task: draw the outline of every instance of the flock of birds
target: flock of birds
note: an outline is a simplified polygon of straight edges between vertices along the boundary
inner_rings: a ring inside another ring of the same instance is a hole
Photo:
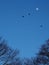
[[[40,8],[36,8],[36,11],[40,10],[38,9]],[[28,13],[29,17],[31,14],[32,13]],[[26,17],[24,16],[23,14],[22,18]]]
[[[40,24],[40,28],[44,27],[42,26],[44,25]],[[36,11],[39,11],[39,8],[36,8]],[[28,16],[32,15],[30,14],[32,13],[28,13]],[[23,18],[26,16],[22,15],[22,19]]]
[[[28,13],[29,17],[31,14],[32,13]],[[23,14],[22,18],[26,17],[24,16]]]

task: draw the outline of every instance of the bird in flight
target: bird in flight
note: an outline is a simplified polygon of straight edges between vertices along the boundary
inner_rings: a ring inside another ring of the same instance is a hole
[[[21,17],[24,18],[24,15]]]
[[[44,27],[42,26],[44,25],[40,24],[40,28]]]
[[[29,17],[31,14],[32,13],[28,13]]]
[[[36,11],[39,11],[39,9],[40,8],[36,7]],[[30,14],[32,13],[28,12],[28,16],[32,15]],[[23,18],[26,16],[22,15],[22,19]],[[40,27],[42,27],[41,24]]]

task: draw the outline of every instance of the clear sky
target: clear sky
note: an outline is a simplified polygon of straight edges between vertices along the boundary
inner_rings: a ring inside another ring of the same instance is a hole
[[[9,45],[14,49],[18,48],[16,49],[20,50],[20,57],[30,57],[35,55],[36,54],[40,47],[45,41],[46,40],[49,38],[49,0],[0,0],[0,36],[4,36],[2,37],[4,38],[8,41],[8,45]],[[30,12],[30,16],[29,14]]]

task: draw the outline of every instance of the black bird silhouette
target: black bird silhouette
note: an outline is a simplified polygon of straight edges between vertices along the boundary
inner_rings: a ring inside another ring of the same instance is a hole
[[[28,15],[31,15],[31,13],[28,13]]]
[[[21,17],[24,18],[24,15]]]
[[[43,26],[41,23],[40,25],[41,29]]]

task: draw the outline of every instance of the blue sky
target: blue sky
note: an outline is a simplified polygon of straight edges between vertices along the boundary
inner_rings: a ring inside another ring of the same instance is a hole
[[[49,38],[49,0],[0,0],[0,36],[4,36],[2,37],[4,38],[8,41],[8,45],[14,49],[16,49],[16,48],[20,50],[20,57],[23,57],[21,58],[26,57],[30,57],[35,55],[38,51],[40,47],[45,41],[46,40]],[[37,11],[36,8],[40,9]],[[27,14],[30,13],[30,15]],[[24,17],[25,18],[22,17],[23,15]],[[42,25],[42,27],[39,26]]]

